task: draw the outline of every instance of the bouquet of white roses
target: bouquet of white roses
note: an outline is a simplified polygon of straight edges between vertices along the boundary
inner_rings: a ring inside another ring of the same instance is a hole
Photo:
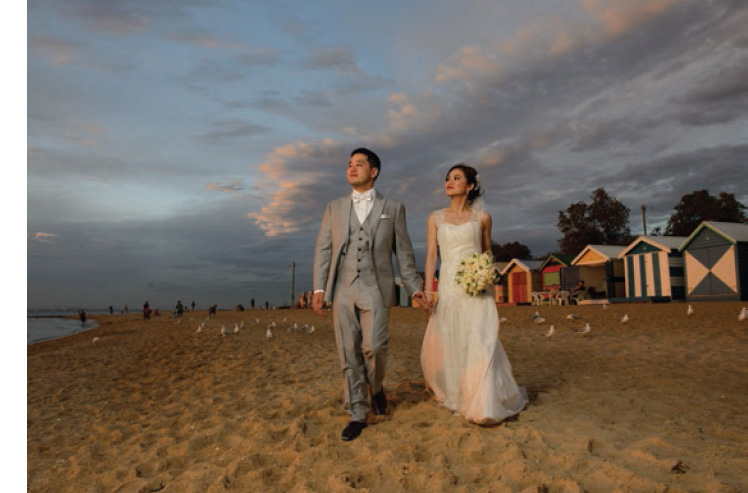
[[[455,280],[464,290],[468,295],[475,296],[482,293],[488,288],[494,285],[499,276],[499,272],[495,266],[494,257],[488,252],[480,254],[476,253],[472,254],[460,262],[455,276]]]

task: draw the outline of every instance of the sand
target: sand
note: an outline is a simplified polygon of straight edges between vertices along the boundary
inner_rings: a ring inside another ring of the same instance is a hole
[[[164,316],[147,321],[119,315],[95,317],[100,325],[94,331],[28,346],[27,485],[30,492],[93,491],[145,492],[236,491],[512,491],[542,492],[683,491],[748,491],[748,322],[737,321],[741,303],[694,303],[695,313],[688,318],[684,303],[539,308],[547,323],[537,326],[528,320],[537,307],[500,306],[501,338],[519,384],[526,386],[532,402],[520,415],[494,427],[479,427],[443,409],[426,393],[419,363],[420,346],[427,318],[419,309],[395,308],[391,314],[388,374],[384,382],[391,405],[388,417],[373,422],[356,441],[342,442],[339,435],[346,422],[330,314],[322,318],[307,310],[219,312],[200,334],[195,331],[207,312],[187,313],[180,324]],[[286,332],[292,322],[315,324],[315,333]],[[220,335],[221,324],[230,330],[243,319],[246,329],[227,338]],[[265,326],[271,321],[278,323],[275,340],[265,339]],[[588,321],[593,329],[586,336],[573,331]],[[552,322],[557,332],[550,340],[542,336]],[[625,312],[631,317],[626,325],[618,321]],[[581,315],[581,320],[566,320],[571,312]]]

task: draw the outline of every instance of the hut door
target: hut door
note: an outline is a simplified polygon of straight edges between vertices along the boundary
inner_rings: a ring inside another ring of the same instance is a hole
[[[527,293],[526,274],[523,272],[516,272],[511,274],[512,294],[512,299],[514,303],[527,303]]]

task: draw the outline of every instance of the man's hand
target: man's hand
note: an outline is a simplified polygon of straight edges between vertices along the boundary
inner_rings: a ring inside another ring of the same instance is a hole
[[[419,291],[414,294],[412,298],[423,310],[427,312],[432,309],[432,304],[427,297],[423,291]]]
[[[324,292],[314,292],[312,299],[312,306],[315,312],[319,315],[324,316],[322,309],[324,302]]]

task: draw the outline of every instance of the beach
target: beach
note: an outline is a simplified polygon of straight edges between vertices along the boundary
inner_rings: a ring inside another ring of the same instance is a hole
[[[134,315],[99,315],[94,330],[27,346],[27,489],[34,492],[89,491],[104,492],[301,491],[389,491],[607,492],[748,491],[748,321],[737,321],[744,302],[693,302],[694,315],[686,315],[686,303],[567,306],[498,306],[503,322],[499,333],[518,383],[527,389],[531,404],[517,416],[495,426],[479,427],[439,406],[426,391],[418,357],[428,314],[413,308],[395,308],[391,311],[388,368],[385,385],[390,405],[387,417],[370,419],[370,425],[354,442],[342,442],[339,434],[349,419],[343,410],[340,374],[329,310],[323,318],[308,310],[221,311],[206,321],[207,311],[187,312],[181,322],[166,316],[145,320]],[[315,325],[315,331],[286,331],[293,323]],[[274,320],[276,339],[265,338],[265,327]],[[547,322],[534,325],[529,319],[537,309]],[[592,330],[585,335],[575,331],[588,322]],[[549,338],[542,336],[553,323],[557,333]],[[233,334],[234,325],[243,321],[246,327]],[[221,336],[222,324],[232,335]],[[195,332],[204,320],[207,328]],[[628,324],[619,322],[628,313]]]

